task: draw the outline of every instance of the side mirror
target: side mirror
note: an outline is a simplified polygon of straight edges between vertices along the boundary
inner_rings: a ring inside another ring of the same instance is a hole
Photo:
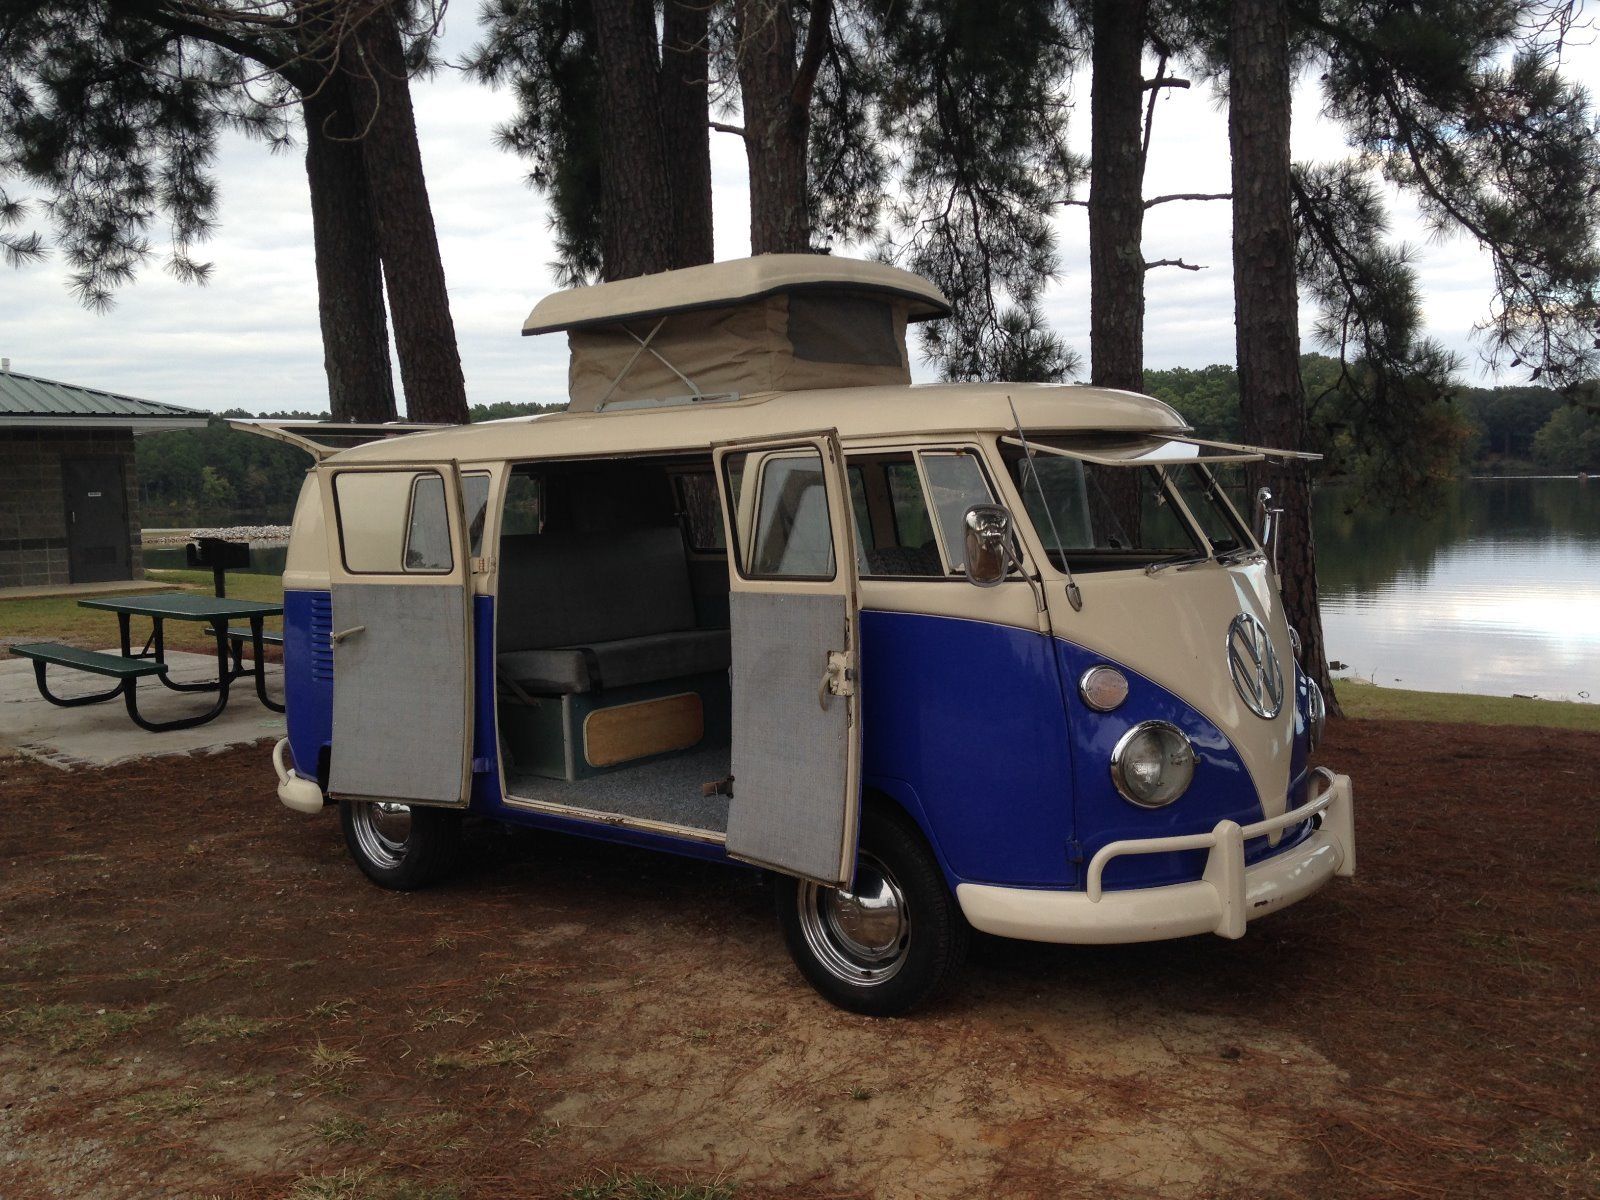
[[[1258,491],[1256,497],[1257,537],[1272,566],[1275,573],[1277,569],[1277,540],[1279,519],[1283,511],[1282,507],[1273,507],[1274,496],[1270,488],[1263,486]]]
[[[987,588],[1003,583],[1013,559],[1012,516],[1004,506],[980,503],[969,508],[964,517],[965,568],[968,580],[976,586]]]

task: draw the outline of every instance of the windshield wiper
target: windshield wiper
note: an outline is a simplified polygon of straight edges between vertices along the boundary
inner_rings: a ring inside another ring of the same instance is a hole
[[[1146,566],[1145,571],[1147,575],[1153,576],[1166,569],[1187,570],[1211,561],[1209,557],[1203,554],[1189,557],[1170,559],[1162,562],[1152,563]]]

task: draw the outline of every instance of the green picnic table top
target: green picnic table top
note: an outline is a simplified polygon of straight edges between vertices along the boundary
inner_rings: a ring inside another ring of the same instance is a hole
[[[82,607],[168,619],[195,621],[273,616],[283,614],[283,603],[231,599],[195,593],[159,593],[101,597],[79,600]]]

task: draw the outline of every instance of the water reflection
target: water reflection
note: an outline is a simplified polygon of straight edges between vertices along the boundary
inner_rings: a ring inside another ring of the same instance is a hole
[[[1323,613],[1330,656],[1350,665],[1350,673],[1395,687],[1496,694],[1520,693],[1571,699],[1600,699],[1600,482],[1568,479],[1467,480],[1451,489],[1431,511],[1418,515],[1391,515],[1378,508],[1356,506],[1337,488],[1325,489],[1318,497],[1316,520]]]

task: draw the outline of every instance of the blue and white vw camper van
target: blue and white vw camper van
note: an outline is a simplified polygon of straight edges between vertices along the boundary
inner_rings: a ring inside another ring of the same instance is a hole
[[[928,281],[880,264],[778,254],[555,293],[534,308],[524,332],[568,335],[571,409],[556,414],[414,433],[342,448],[281,428],[320,456],[300,496],[284,578],[288,737],[273,752],[282,802],[310,814],[337,803],[351,857],[380,886],[416,889],[450,867],[465,815],[761,868],[772,874],[779,927],[801,973],[831,1002],[869,1014],[902,1013],[956,974],[971,930],[1054,943],[1134,942],[1208,933],[1240,938],[1248,922],[1306,897],[1355,866],[1350,781],[1307,762],[1324,722],[1320,693],[1298,666],[1268,550],[1219,485],[1212,467],[1277,453],[1199,441],[1174,409],[1145,396],[1080,386],[969,384],[910,386],[906,325],[949,311]]]

